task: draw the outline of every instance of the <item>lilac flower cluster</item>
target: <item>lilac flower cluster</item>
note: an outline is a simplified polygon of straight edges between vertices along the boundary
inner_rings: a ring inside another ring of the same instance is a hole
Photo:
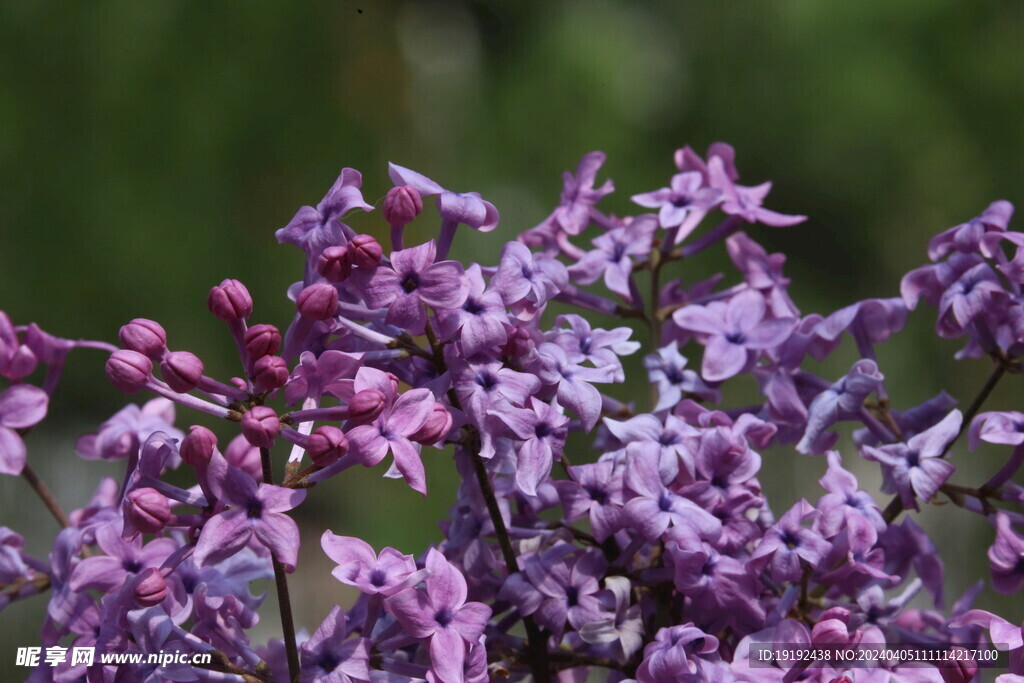
[[[663,187],[631,197],[642,212],[621,218],[596,208],[615,186],[597,180],[605,155],[590,152],[565,179],[560,203],[545,220],[502,247],[497,263],[464,265],[447,257],[459,227],[487,232],[498,226],[498,210],[478,194],[453,192],[417,172],[391,164],[392,186],[380,204],[392,248],[344,223],[355,210],[370,211],[357,170],[345,169],[317,207],[305,206],[275,236],[304,252],[303,278],[287,289],[296,311],[286,330],[253,321],[254,303],[243,283],[228,278],[210,290],[207,309],[226,324],[239,356],[241,374],[225,380],[209,377],[197,355],[173,347],[159,322],[136,318],[120,329],[119,345],[60,339],[0,316],[0,472],[26,477],[61,525],[48,559],[30,557],[18,532],[0,526],[0,605],[50,591],[41,642],[137,653],[175,650],[212,655],[209,665],[65,663],[34,669],[30,681],[423,681],[453,683],[495,680],[581,681],[600,674],[610,681],[969,681],[979,676],[976,664],[943,667],[882,660],[855,672],[837,664],[755,666],[753,643],[850,645],[896,643],[972,648],[994,643],[1010,652],[1005,682],[1024,680],[1024,633],[1018,620],[970,608],[982,582],[945,609],[942,559],[921,526],[901,513],[944,501],[982,516],[992,525],[991,586],[1002,594],[1024,589],[1024,489],[1012,481],[1024,460],[1024,412],[980,412],[1001,378],[1021,371],[1024,352],[1024,233],[1009,230],[1012,207],[1003,201],[931,240],[928,264],[906,274],[899,297],[863,300],[829,314],[802,313],[790,296],[782,254],[770,254],[745,231],[752,226],[786,227],[805,220],[763,207],[771,185],[741,186],[732,148],[716,142],[703,158],[688,147],[675,153],[676,172]],[[290,513],[349,468],[384,462],[385,475],[426,496],[426,467],[444,469],[461,482],[439,545],[412,555],[327,529],[320,540],[337,581],[359,591],[354,604],[334,605],[311,634],[293,625],[287,576],[296,571],[301,532]],[[67,354],[76,347],[105,350],[107,378],[122,392],[156,394],[146,404],[125,407],[76,445],[81,458],[125,461],[122,480],[102,480],[88,506],[66,515],[31,468],[23,437],[44,418]],[[876,348],[898,332],[921,301],[937,308],[936,334],[967,339],[957,358],[989,359],[992,375],[964,411],[945,393],[912,407],[891,396]],[[757,479],[768,447],[772,458],[818,456],[821,489],[774,510]],[[641,352],[633,325],[602,329],[594,319],[630,319],[648,329],[651,346],[643,356],[651,397],[616,401],[608,385],[626,382],[623,358]],[[954,481],[956,455],[983,442],[1008,451],[1003,464],[980,486]],[[721,244],[736,270],[701,282],[661,281],[671,268]],[[251,584],[274,579],[284,637],[257,644],[250,637],[264,599]],[[821,377],[807,367],[833,353],[848,337],[860,357],[841,378]],[[405,226],[423,219],[427,197],[435,197],[440,224],[436,239],[407,246]],[[887,502],[862,489],[850,464],[857,456],[880,466]],[[208,426],[174,427],[180,407],[235,427],[226,446]],[[755,405],[731,405],[727,386],[746,374],[754,378],[761,397]],[[909,607],[923,590],[932,607]],[[848,425],[851,445],[834,449]]]

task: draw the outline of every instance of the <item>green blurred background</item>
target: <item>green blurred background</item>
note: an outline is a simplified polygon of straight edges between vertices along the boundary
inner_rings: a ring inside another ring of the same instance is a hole
[[[751,235],[773,251],[785,251],[794,297],[804,312],[829,312],[864,296],[897,296],[901,273],[924,262],[928,236],[977,214],[994,198],[1021,202],[1024,4],[1012,1],[874,0],[850,3],[809,0],[732,3],[614,1],[222,3],[96,0],[88,3],[17,2],[0,5],[0,308],[62,336],[115,340],[117,327],[134,316],[154,317],[168,329],[172,346],[197,352],[214,376],[229,377],[238,365],[226,330],[204,309],[207,290],[226,276],[243,280],[257,301],[254,320],[286,326],[291,314],[283,290],[300,275],[301,254],[272,238],[299,206],[317,202],[344,165],[362,170],[366,200],[377,203],[388,188],[388,160],[419,170],[452,189],[479,191],[499,207],[503,223],[491,235],[461,234],[455,255],[494,263],[502,242],[543,219],[558,200],[562,174],[593,148],[609,153],[604,172],[620,189],[601,206],[625,214],[631,194],[665,186],[676,147],[725,140],[735,145],[744,182],[775,181],[769,207],[810,216],[808,223],[786,230],[754,229]],[[440,538],[436,523],[453,498],[452,464],[444,453],[427,453],[431,497],[425,502],[402,484],[364,470],[317,490],[303,509],[304,544],[296,590],[299,619],[313,628],[331,604],[352,599],[332,581],[316,540],[323,526],[414,553]],[[30,458],[70,509],[84,503],[98,475],[119,470],[81,461],[72,454],[73,438],[104,420],[124,402],[102,377],[102,356],[84,350],[73,356],[45,428],[30,438]],[[967,404],[989,371],[984,361],[953,362],[958,343],[933,338],[934,310],[914,313],[907,331],[880,351],[895,406],[910,406],[945,388]],[[993,535],[985,521],[949,508],[929,508],[919,516],[945,553],[952,597],[987,572],[984,552]],[[824,462],[781,450],[766,454],[763,480],[779,514],[802,495],[816,501]],[[28,535],[30,549],[43,556],[54,526],[19,478],[0,479],[0,522]],[[13,646],[33,644],[43,607],[42,599],[14,604],[0,617],[0,633],[12,648],[0,654],[0,672],[13,661]],[[959,455],[957,481],[974,486],[998,466],[1002,452]],[[1020,377],[1007,379],[989,406],[1021,409]],[[987,594],[979,602],[1020,621],[1024,603]],[[727,264],[720,254],[677,273],[693,280]],[[356,230],[386,235],[379,214],[353,217]],[[843,373],[853,358],[848,348],[820,371],[831,379]],[[646,394],[642,373],[619,395]],[[873,466],[859,469],[870,486],[878,482]],[[276,631],[276,614],[267,612],[265,634]],[[184,426],[203,419],[181,415]]]

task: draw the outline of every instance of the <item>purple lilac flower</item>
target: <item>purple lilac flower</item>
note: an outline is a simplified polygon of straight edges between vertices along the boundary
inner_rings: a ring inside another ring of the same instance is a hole
[[[718,639],[694,626],[692,622],[659,629],[654,638],[644,649],[644,659],[637,671],[637,683],[658,683],[681,682],[695,680],[694,676],[700,672],[701,655],[715,652],[718,648]]]
[[[592,533],[596,539],[602,542],[623,527],[622,508],[624,501],[624,471],[611,460],[605,460],[596,463],[569,467],[568,472],[571,480],[554,482],[562,503],[565,521],[575,521],[584,517],[588,518]]]
[[[303,679],[331,683],[350,683],[354,680],[365,681],[370,679],[369,659],[370,653],[370,642],[365,638],[345,638],[348,634],[348,617],[338,606],[334,606],[326,618],[309,639],[302,644],[301,649]]]
[[[720,398],[719,392],[708,387],[696,371],[684,369],[688,361],[678,350],[678,342],[673,341],[666,346],[660,348],[657,353],[646,356],[643,361],[651,383],[655,385],[658,393],[658,401],[655,407],[655,412],[673,408],[680,402],[685,394],[689,394],[717,402]]]
[[[606,383],[614,380],[614,370],[606,367],[600,368],[588,367],[573,361],[562,347],[554,343],[544,342],[537,348],[536,374],[545,386],[556,387],[559,404],[572,410],[578,415],[585,429],[592,430],[600,415],[602,402],[600,393],[591,383]]]
[[[503,247],[498,268],[490,283],[500,294],[503,300],[520,320],[532,320],[546,303],[567,286],[569,278],[566,267],[559,260],[546,256],[533,254],[526,245],[516,242],[509,242]]]
[[[606,180],[598,189],[594,187],[597,174],[607,157],[603,152],[595,151],[587,154],[582,157],[575,173],[564,172],[563,176],[564,182],[560,204],[542,224],[551,224],[570,235],[578,235],[589,225],[592,208],[605,196],[614,191],[614,185],[611,180]]]
[[[601,619],[603,610],[598,597],[600,585],[598,580],[604,573],[608,563],[603,556],[592,551],[572,555],[573,547],[563,544],[549,549],[542,554],[533,556],[525,562],[523,572],[509,577],[504,586],[500,595],[517,605],[521,613],[536,616],[537,622],[557,637],[563,633],[566,622],[577,629],[588,623]]]
[[[529,495],[536,495],[538,485],[549,475],[554,459],[561,456],[567,432],[568,418],[560,413],[557,409],[531,396],[529,409],[517,408],[508,403],[502,404],[490,410],[489,414],[502,421],[521,442],[517,450],[518,462],[515,474],[516,483],[522,491]]]
[[[296,405],[306,398],[318,400],[326,393],[346,400],[352,396],[352,379],[363,364],[362,354],[331,350],[326,350],[318,356],[308,351],[301,353],[297,364],[291,374],[285,387],[285,394],[288,405]]]
[[[140,446],[155,432],[163,432],[170,438],[180,440],[184,437],[182,432],[174,427],[175,413],[174,403],[164,398],[157,398],[149,401],[141,407],[134,404],[127,405],[102,424],[96,434],[90,434],[79,438],[76,444],[76,451],[81,457],[89,460],[102,459],[106,460],[127,458],[137,453]]]
[[[419,448],[410,438],[421,429],[433,412],[435,401],[432,393],[426,388],[409,390],[395,399],[395,389],[391,381],[383,372],[370,368],[362,368],[357,375],[354,387],[357,392],[369,389],[376,389],[388,396],[388,405],[371,424],[355,426],[346,435],[349,441],[350,451],[364,466],[375,466],[391,451],[395,465],[411,488],[426,495],[425,471],[420,457]]]
[[[653,453],[658,459],[660,473],[663,481],[674,481],[681,471],[686,473],[686,483],[692,482],[695,474],[694,451],[696,447],[699,431],[674,415],[667,415],[664,422],[651,414],[641,414],[621,423],[605,417],[604,423],[612,434],[626,447],[627,456],[639,453]]]
[[[814,452],[814,445],[825,430],[840,420],[860,409],[868,395],[880,387],[884,378],[873,360],[864,359],[854,363],[849,372],[815,397],[808,408],[807,427],[796,449],[802,453]]]
[[[826,474],[818,481],[827,492],[818,502],[817,508],[821,515],[815,520],[815,526],[826,539],[834,536],[847,522],[851,515],[856,515],[864,518],[879,532],[885,529],[886,524],[877,505],[871,495],[859,489],[856,477],[842,467],[840,454],[834,450],[827,453],[828,469]]]
[[[1024,586],[1024,538],[1015,532],[1008,516],[1001,512],[996,514],[995,523],[997,532],[994,544],[989,548],[988,555],[990,561],[993,586],[999,592],[1005,594],[1014,594]]]
[[[105,592],[110,592],[120,588],[129,575],[134,575],[146,568],[159,566],[178,546],[175,542],[168,538],[158,538],[144,545],[140,536],[132,541],[124,540],[121,536],[120,524],[112,523],[101,526],[96,532],[96,542],[105,554],[87,557],[76,565],[69,579],[70,588],[77,592],[87,588],[96,588]]]
[[[948,445],[958,434],[963,417],[959,410],[953,410],[942,421],[925,431],[915,435],[906,442],[878,447],[865,446],[862,450],[864,457],[882,464],[885,476],[884,490],[889,493],[898,493],[905,507],[919,510],[917,499],[928,502],[951,475],[956,467],[942,458]]]
[[[31,374],[37,367],[39,360],[28,344],[20,342],[14,326],[6,313],[0,310],[0,375],[12,381],[18,381]]]
[[[722,200],[719,192],[705,185],[705,180],[699,172],[683,172],[673,176],[669,187],[646,193],[634,195],[631,199],[640,206],[659,210],[658,220],[663,228],[679,228],[674,243],[680,242],[694,230],[706,214]]]
[[[770,254],[761,246],[744,233],[740,232],[726,239],[726,247],[730,258],[735,266],[744,276],[744,281],[751,287],[761,292],[765,297],[773,317],[792,317],[799,316],[799,311],[787,292],[790,280],[783,275],[782,267],[786,259],[785,255],[780,253]]]
[[[285,512],[294,508],[304,500],[307,491],[300,489],[290,489],[257,482],[249,475],[236,468],[229,466],[219,484],[223,502],[230,507],[210,518],[203,527],[196,547],[195,558],[200,565],[221,561],[240,551],[254,538],[269,550],[288,572],[294,571],[299,544],[299,533],[297,525]]]
[[[419,246],[391,253],[390,268],[382,265],[370,271],[353,274],[352,278],[359,286],[359,291],[371,307],[388,307],[388,312],[384,322],[404,328],[415,334],[422,334],[426,324],[426,314],[423,303],[439,309],[456,309],[465,302],[469,289],[462,266],[454,261],[435,262],[436,250],[434,241]]]
[[[338,565],[332,572],[333,576],[343,583],[354,586],[364,593],[388,596],[416,585],[423,576],[423,572],[418,572],[415,561],[411,555],[403,555],[393,548],[386,547],[377,555],[369,544],[359,538],[336,535],[328,530],[322,536],[321,545],[325,553]]]
[[[408,185],[417,190],[421,197],[438,195],[437,202],[438,208],[443,219],[467,225],[482,232],[489,232],[497,226],[499,218],[498,212],[492,204],[482,199],[478,193],[457,193],[446,190],[435,182],[416,172],[389,162],[389,176],[396,185]]]
[[[307,279],[315,270],[316,260],[324,249],[333,246],[343,245],[352,234],[346,235],[347,226],[341,223],[340,219],[353,209],[361,209],[369,212],[373,207],[364,201],[361,193],[362,177],[358,171],[345,167],[334,184],[316,207],[306,206],[302,207],[285,227],[277,231],[275,235],[279,243],[291,243],[307,252]]]
[[[734,181],[738,178],[730,158],[727,163],[721,156],[711,156],[708,161],[708,174],[710,186],[722,193],[721,209],[724,213],[741,217],[748,223],[759,223],[773,227],[788,227],[805,221],[807,217],[800,215],[786,215],[763,208],[762,203],[773,185],[770,181],[751,187],[738,185]]]
[[[789,318],[765,320],[766,304],[763,296],[756,291],[748,290],[735,295],[728,303],[714,302],[706,306],[691,305],[674,312],[673,319],[678,326],[704,337],[705,349],[702,365],[702,375],[706,381],[722,381],[742,372],[755,358],[754,351],[772,348],[782,343],[794,328],[796,320]]]
[[[46,415],[49,399],[45,391],[37,387],[25,384],[16,384],[5,389],[0,395],[0,474],[18,475],[24,468],[26,460],[26,448],[21,436],[17,430],[27,429],[42,421]]]
[[[988,206],[982,214],[966,222],[940,233],[931,239],[928,246],[928,256],[934,263],[956,252],[963,253],[974,253],[978,251],[984,238],[990,233],[1005,233],[1008,229],[1014,210],[1013,204],[1004,200],[997,200]]]
[[[465,578],[457,568],[450,564],[440,552],[432,548],[427,555],[425,566],[428,574],[424,581],[424,588],[411,588],[388,597],[385,602],[386,608],[398,621],[409,635],[416,638],[428,638],[432,670],[441,682],[452,683],[463,680],[463,669],[467,646],[476,642],[482,634],[493,610],[480,602],[467,602],[467,586]]]
[[[782,516],[778,523],[767,530],[748,561],[748,566],[757,573],[767,570],[772,578],[778,583],[799,581],[805,567],[817,568],[831,547],[817,532],[804,526],[804,522],[813,521],[817,516],[817,511],[805,500],[801,500]]]
[[[569,268],[569,273],[573,280],[581,284],[591,284],[603,277],[606,287],[629,302],[633,302],[633,294],[630,285],[630,280],[633,268],[633,257],[643,257],[650,253],[654,234],[658,226],[654,215],[644,215],[634,219],[625,226],[613,229],[599,236],[592,241],[595,248],[587,253],[575,264]]]
[[[659,457],[652,453],[638,453],[629,457],[625,479],[627,490],[632,493],[623,510],[624,518],[649,542],[658,539],[669,526],[685,526],[694,530],[701,538],[714,539],[722,532],[721,522],[707,511],[692,501],[674,493],[664,485],[659,470]]]
[[[479,265],[473,264],[465,272],[468,289],[467,297],[460,307],[441,311],[438,316],[439,332],[443,340],[458,338],[466,357],[471,358],[496,346],[503,346],[507,341],[506,326],[509,319],[500,294],[494,288],[486,289]]]

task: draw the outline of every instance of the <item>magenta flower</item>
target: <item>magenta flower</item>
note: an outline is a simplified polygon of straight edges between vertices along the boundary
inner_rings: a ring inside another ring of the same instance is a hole
[[[454,261],[443,261],[435,263],[436,250],[434,241],[415,247],[391,253],[391,267],[381,265],[371,271],[359,271],[351,277],[360,285],[359,291],[371,307],[388,307],[386,322],[406,329],[415,334],[423,333],[426,322],[426,314],[423,303],[439,309],[456,309],[465,302],[469,289],[462,266]]]
[[[430,639],[429,648],[433,673],[444,683],[461,683],[467,646],[478,641],[492,613],[491,607],[478,602],[467,602],[467,583],[461,572],[447,561],[440,552],[432,548],[427,555],[425,566],[428,572],[422,589],[408,589],[387,598],[385,602],[386,608],[398,621],[410,636]]]
[[[34,371],[38,364],[39,360],[29,345],[20,341],[14,326],[6,313],[0,310],[0,376],[16,381],[28,376]]]
[[[673,321],[681,328],[705,337],[705,349],[702,365],[702,375],[706,381],[722,381],[742,372],[754,358],[754,351],[769,349],[781,344],[795,327],[796,321],[791,318],[765,320],[766,306],[764,297],[758,291],[746,290],[732,297],[728,303],[714,302],[706,306],[689,305],[673,313]]]
[[[0,474],[18,475],[24,468],[26,460],[26,448],[21,436],[17,430],[30,428],[41,421],[46,415],[49,399],[48,395],[40,388],[24,384],[19,384],[8,387],[0,395]]]
[[[285,512],[299,505],[307,496],[304,489],[290,489],[256,482],[251,476],[236,468],[228,466],[219,484],[222,501],[230,507],[209,519],[203,527],[195,551],[195,560],[199,565],[215,563],[230,557],[244,548],[253,537],[270,551],[289,573],[294,571],[300,541],[297,524]]]
[[[690,623],[659,629],[654,640],[644,648],[644,660],[637,671],[637,683],[656,683],[683,682],[693,680],[698,671],[699,655],[711,653],[718,649],[718,640],[713,636],[705,633]]]

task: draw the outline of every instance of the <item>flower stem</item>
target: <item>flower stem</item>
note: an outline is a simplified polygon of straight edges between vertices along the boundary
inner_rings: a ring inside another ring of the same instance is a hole
[[[288,664],[290,683],[300,683],[300,666],[287,578],[284,568],[275,555],[271,553],[284,640]],[[270,452],[268,448],[260,448],[263,479],[264,483],[273,484],[273,476],[270,457]]]
[[[71,526],[68,518],[58,502],[49,489],[29,465],[25,464],[22,475],[33,489],[60,525],[65,528]]]

